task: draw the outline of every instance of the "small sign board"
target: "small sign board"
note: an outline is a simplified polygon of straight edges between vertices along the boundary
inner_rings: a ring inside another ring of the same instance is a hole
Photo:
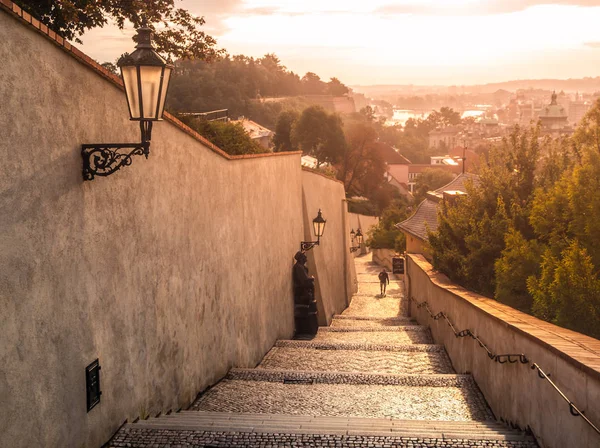
[[[393,257],[392,260],[392,273],[395,274],[404,274],[405,272],[405,266],[404,261],[405,261],[403,257]]]

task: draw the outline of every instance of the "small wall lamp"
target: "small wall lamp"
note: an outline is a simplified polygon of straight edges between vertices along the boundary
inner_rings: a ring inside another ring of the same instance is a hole
[[[306,252],[310,250],[315,246],[319,245],[320,239],[323,235],[326,221],[322,216],[321,209],[319,209],[317,217],[313,221],[313,229],[314,233],[317,238],[317,241],[307,242],[301,242],[301,251]]]
[[[360,228],[359,227],[356,233],[355,232],[353,228],[350,233],[351,234],[351,238],[352,244],[354,243],[355,239],[358,244],[357,246],[351,246],[350,248],[350,252],[352,253],[356,251],[360,250],[363,240],[363,235]]]
[[[154,51],[151,40],[151,28],[140,28],[136,38],[137,44],[136,49],[133,53],[123,55],[117,63],[121,71],[121,75],[125,89],[131,121],[140,121],[141,143],[135,143],[82,144],[83,172],[83,180],[92,180],[96,176],[107,176],[132,163],[132,155],[143,155],[148,159],[153,121],[162,121],[167,92],[172,71],[174,67]],[[129,151],[119,152],[124,149]]]

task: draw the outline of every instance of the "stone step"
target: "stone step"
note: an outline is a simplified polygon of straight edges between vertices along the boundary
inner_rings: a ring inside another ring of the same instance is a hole
[[[193,411],[183,411],[179,413],[157,418],[153,418],[128,425],[128,428],[221,432],[283,433],[296,434],[376,435],[383,436],[450,439],[448,438],[460,438],[470,440],[500,440],[523,441],[531,440],[530,436],[520,431],[512,429],[496,421],[476,422],[398,420],[389,418],[372,419],[345,417],[323,417],[271,414],[248,414]]]
[[[437,344],[379,344],[357,343],[329,342],[321,342],[312,340],[308,341],[300,340],[278,340],[274,346],[277,347],[303,348],[321,350],[362,350],[385,351],[418,352],[445,352],[444,346]]]
[[[405,344],[433,344],[433,339],[430,330],[426,327],[415,325],[411,326],[387,327],[320,327],[312,342],[343,343],[384,344],[390,345]]]
[[[477,421],[493,420],[493,415],[470,375],[388,375],[330,372],[310,372],[255,369],[232,369],[225,379],[202,395],[192,406],[191,410],[217,412],[290,414],[312,416],[380,418],[390,417],[407,420]]]
[[[445,374],[454,373],[450,360],[445,351],[427,352],[405,351],[382,351],[347,349],[326,350],[302,347],[279,347],[275,346],[264,358],[257,368],[264,369],[278,369],[308,371],[324,371],[392,374]]]
[[[365,295],[354,295],[348,308],[342,312],[342,316],[350,316],[359,317],[366,316],[380,318],[399,318],[406,317],[408,313],[408,300],[401,297],[395,297],[389,296],[382,298],[374,297],[379,293],[378,289],[376,293]]]
[[[484,448],[536,448],[538,444],[531,438],[518,439],[504,438],[479,438],[461,434],[427,433],[422,436],[414,436],[418,433],[390,433],[394,435],[378,435],[356,434],[352,431],[328,431],[324,434],[315,434],[310,431],[295,430],[293,434],[283,431],[276,432],[240,431],[215,431],[171,430],[160,428],[141,428],[134,425],[125,425],[108,445],[108,448],[130,447],[137,448],[197,447],[212,448],[246,448],[250,447],[273,448],[287,447],[304,448],[332,448],[382,447],[407,448]]]
[[[410,318],[406,317],[385,318],[341,315],[335,315],[332,320],[331,325],[333,327],[386,327],[416,324],[416,322]]]

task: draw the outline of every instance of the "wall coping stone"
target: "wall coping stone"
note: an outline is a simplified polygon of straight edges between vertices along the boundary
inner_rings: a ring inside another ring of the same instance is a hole
[[[449,278],[443,274],[434,270],[433,266],[420,254],[406,254],[420,269],[424,271],[434,285],[447,291],[457,298],[480,310],[491,317],[548,349],[562,359],[570,363],[591,376],[600,380],[600,340],[560,327],[524,313],[490,298],[470,291],[451,282]]]
[[[106,69],[96,61],[72,45],[64,38],[56,33],[10,0],[0,0],[0,10],[18,19],[22,23],[30,26],[79,62],[91,69],[120,89],[124,91],[124,87],[121,78]],[[165,111],[164,114],[165,121],[169,122],[217,154],[228,160],[254,159],[255,158],[297,155],[303,154],[301,151],[239,155],[230,155],[182,122],[171,114]]]
[[[345,185],[343,184],[345,183],[340,180],[331,177],[315,169],[304,166],[302,166],[302,170],[314,174],[318,175],[334,182],[341,183],[339,184]],[[294,154],[301,153],[303,152],[299,151],[298,152],[294,152]]]

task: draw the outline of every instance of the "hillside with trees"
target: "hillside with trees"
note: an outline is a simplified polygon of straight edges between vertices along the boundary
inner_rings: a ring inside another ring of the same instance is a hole
[[[430,235],[434,267],[461,285],[555,324],[600,338],[600,143],[600,100],[583,120],[572,137],[555,140],[539,137],[539,128],[517,129],[501,145],[491,150],[487,162],[481,169],[480,185],[469,187],[469,194],[453,204],[444,204],[439,215],[438,231]]]

